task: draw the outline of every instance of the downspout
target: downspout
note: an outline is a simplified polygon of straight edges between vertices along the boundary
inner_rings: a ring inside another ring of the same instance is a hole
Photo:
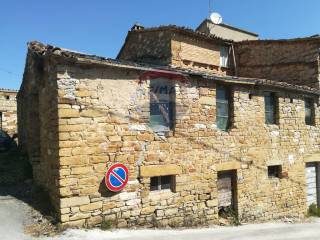
[[[237,66],[235,54],[234,44],[232,43],[231,42],[232,56],[233,54],[234,69],[234,75],[237,76],[238,76]]]

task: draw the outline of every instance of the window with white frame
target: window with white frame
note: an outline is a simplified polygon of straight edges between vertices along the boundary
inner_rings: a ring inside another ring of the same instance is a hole
[[[220,49],[220,66],[223,67],[228,67],[229,57],[229,47],[225,46],[221,46]]]

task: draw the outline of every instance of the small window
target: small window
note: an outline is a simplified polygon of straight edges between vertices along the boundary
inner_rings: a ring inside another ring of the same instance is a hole
[[[6,95],[8,96],[5,96],[6,100],[10,100],[10,96]]]
[[[151,80],[150,89],[150,123],[151,127],[155,127],[160,129],[167,130],[174,128],[174,110],[175,106],[174,104],[175,96],[175,92],[174,85],[170,84],[165,80],[158,80],[160,81],[155,80]]]
[[[2,112],[0,112],[0,130],[2,130],[2,126],[3,116]]]
[[[305,121],[306,125],[314,125],[314,103],[313,99],[305,99]]]
[[[227,86],[217,85],[216,92],[216,122],[217,128],[223,130],[227,130],[229,126],[230,122],[230,117],[229,119],[230,113],[230,90]]]
[[[268,124],[277,124],[277,99],[275,93],[269,92],[265,92],[264,96],[265,102],[265,123]]]
[[[155,191],[160,190],[171,189],[173,192],[174,187],[174,183],[175,177],[172,175],[167,175],[169,176],[165,176],[151,177],[150,186],[150,191]]]
[[[271,178],[281,178],[282,168],[282,166],[280,165],[276,165],[272,166],[268,166],[268,177]]]
[[[226,67],[226,68],[230,65],[228,64],[229,58],[229,48],[225,46],[222,46],[220,49],[220,66],[222,67]]]

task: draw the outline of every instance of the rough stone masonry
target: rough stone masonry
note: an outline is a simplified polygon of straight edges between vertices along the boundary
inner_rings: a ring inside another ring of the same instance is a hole
[[[19,117],[19,136],[22,148],[27,154],[33,166],[35,181],[49,192],[58,219],[66,226],[95,226],[107,221],[115,227],[121,228],[141,226],[146,227],[185,226],[206,225],[218,222],[222,212],[228,208],[233,208],[241,222],[263,221],[287,217],[303,217],[307,210],[306,175],[306,163],[320,161],[319,100],[319,85],[309,84],[308,79],[319,79],[319,55],[313,55],[314,77],[308,74],[303,85],[304,74],[300,72],[300,81],[273,77],[268,81],[261,70],[258,77],[250,70],[250,79],[245,76],[246,71],[243,52],[250,46],[250,41],[236,44],[213,36],[174,26],[147,29],[141,28],[130,31],[117,60],[82,54],[36,42],[29,43],[27,59],[23,82],[18,95]],[[129,183],[123,191],[115,193],[106,189],[104,182],[105,171],[113,163],[123,163],[129,168]],[[302,47],[319,46],[319,39],[300,39]],[[221,65],[221,47],[229,49],[228,65]],[[249,55],[257,59],[265,56],[257,49]],[[274,48],[270,42],[269,51],[278,51],[278,43]],[[233,75],[239,70],[234,68],[240,68],[241,77]],[[171,90],[153,91],[158,87]],[[287,54],[296,54],[289,48]],[[241,65],[237,64],[239,55]],[[281,64],[277,60],[274,65]]]
[[[13,90],[5,89],[0,89],[0,129],[5,132],[11,137],[13,137],[16,133],[17,135],[17,106],[16,99],[17,91]]]

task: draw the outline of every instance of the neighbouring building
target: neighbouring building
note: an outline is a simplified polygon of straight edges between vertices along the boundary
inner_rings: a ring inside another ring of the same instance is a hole
[[[136,24],[129,33],[116,60],[76,52],[36,42],[29,42],[23,82],[18,95],[19,123],[19,139],[33,166],[35,181],[48,191],[60,222],[68,226],[94,226],[106,221],[119,228],[137,226],[149,227],[205,225],[218,222],[225,212],[232,210],[242,222],[263,221],[287,217],[304,217],[309,205],[319,203],[319,164],[320,160],[319,53],[320,42],[319,38],[279,41],[252,41],[236,42],[196,31],[175,26],[164,26],[156,28],[145,28]],[[105,171],[113,163],[123,163],[129,168],[129,183],[122,192],[110,192],[104,184]]]
[[[320,51],[319,46],[320,37],[313,37],[282,40],[268,40],[246,41],[235,44],[235,50],[237,53],[237,72],[238,76],[254,77],[265,78],[300,85],[306,85],[318,89],[320,88],[319,81],[320,77],[319,56]]]
[[[14,135],[17,135],[17,109],[16,98],[17,92],[16,90],[4,89],[0,89],[0,129],[9,135],[10,137],[14,137]]]
[[[208,34],[214,35],[221,38],[226,39],[232,40],[238,42],[238,41],[251,40],[258,40],[259,35],[245,30],[228,25],[223,23],[218,25],[215,24],[211,21],[207,19],[201,23],[197,29],[197,31],[199,31]]]

